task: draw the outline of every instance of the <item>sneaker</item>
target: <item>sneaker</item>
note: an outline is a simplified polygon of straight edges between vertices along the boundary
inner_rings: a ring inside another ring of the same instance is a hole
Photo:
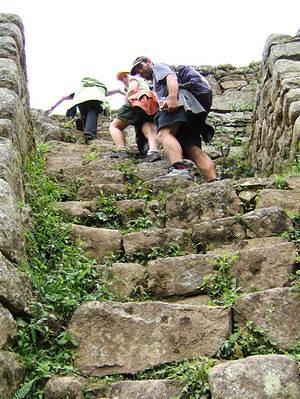
[[[130,155],[128,151],[126,150],[120,150],[119,152],[118,150],[118,155],[119,159],[123,160],[125,159],[129,159],[130,157]]]
[[[153,152],[149,154],[144,158],[144,162],[154,162],[162,159],[160,152],[156,151]]]
[[[168,170],[168,173],[165,175],[160,176],[156,179],[158,179],[177,178],[189,180],[193,179],[192,178],[188,169],[175,169],[174,167],[170,167]]]

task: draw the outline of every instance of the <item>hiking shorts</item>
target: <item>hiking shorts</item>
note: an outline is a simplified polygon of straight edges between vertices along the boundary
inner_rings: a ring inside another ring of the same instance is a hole
[[[190,144],[195,145],[202,148],[201,131],[203,128],[207,114],[205,113],[198,114],[194,114],[191,112],[186,112],[183,107],[179,107],[177,111],[172,113],[165,110],[159,111],[155,118],[155,122],[158,128],[158,132],[163,128],[175,124],[180,123],[179,129],[176,135],[177,140],[179,141],[184,151],[185,145]]]
[[[153,124],[153,116],[150,116],[142,109],[138,107],[133,107],[129,104],[124,104],[120,109],[117,115],[117,119],[121,120],[128,121],[129,124],[139,128],[141,128],[143,123],[146,122],[152,122]]]

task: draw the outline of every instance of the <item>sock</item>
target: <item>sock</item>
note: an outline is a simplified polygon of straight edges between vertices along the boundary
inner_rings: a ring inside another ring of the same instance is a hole
[[[156,149],[152,149],[154,150],[149,150],[147,151],[147,155],[150,155],[154,153],[160,153],[160,151]]]
[[[181,162],[176,162],[171,165],[171,166],[175,168],[176,169],[184,170],[185,169],[189,169]]]

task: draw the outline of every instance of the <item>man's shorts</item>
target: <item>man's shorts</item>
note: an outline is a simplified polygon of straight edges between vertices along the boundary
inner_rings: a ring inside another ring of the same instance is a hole
[[[117,119],[122,120],[128,121],[129,124],[134,126],[137,127],[141,127],[144,122],[152,122],[153,124],[153,116],[149,116],[144,110],[138,107],[133,107],[129,104],[124,104],[120,109],[117,115]]]
[[[177,111],[172,113],[164,110],[158,112],[155,118],[155,122],[158,128],[158,133],[163,127],[171,126],[180,122],[180,126],[177,134],[176,135],[177,140],[179,141],[183,149],[185,145],[190,144],[196,145],[201,148],[201,132],[205,123],[207,113],[195,114],[189,111],[187,113],[182,106]]]

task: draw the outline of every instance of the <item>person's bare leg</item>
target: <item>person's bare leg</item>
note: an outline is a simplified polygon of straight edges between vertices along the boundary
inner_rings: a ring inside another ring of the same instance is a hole
[[[189,144],[184,147],[185,152],[190,159],[195,162],[195,163],[204,177],[206,181],[212,181],[216,179],[217,177],[216,172],[215,165],[211,158],[199,147],[195,145]]]
[[[114,119],[111,123],[109,127],[109,130],[112,138],[118,150],[123,149],[126,147],[126,143],[125,136],[123,132],[124,129],[130,125],[127,121],[118,119]]]
[[[159,131],[158,136],[160,142],[169,161],[171,165],[177,162],[183,163],[183,154],[181,146],[179,142],[176,138],[175,135],[179,128],[180,124],[174,124],[174,125],[163,128]]]
[[[159,151],[160,145],[160,144],[157,133],[157,129],[156,125],[150,122],[145,122],[142,127],[142,131],[144,135],[147,139],[149,144],[149,151]]]

